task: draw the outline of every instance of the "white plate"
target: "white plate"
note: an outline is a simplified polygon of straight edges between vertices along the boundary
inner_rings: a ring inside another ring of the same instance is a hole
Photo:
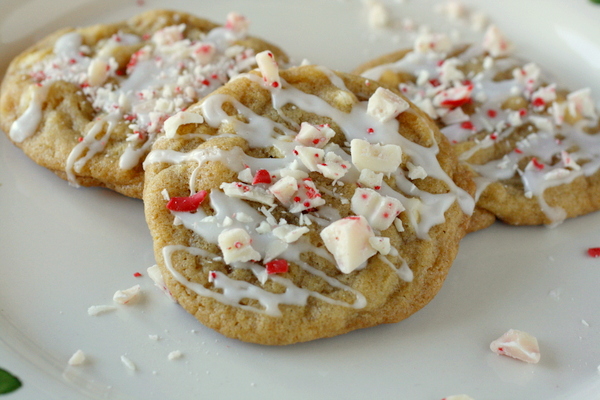
[[[600,260],[585,256],[588,247],[600,247],[600,213],[569,221],[552,230],[542,227],[513,228],[500,224],[467,237],[442,291],[426,308],[402,323],[359,331],[336,338],[280,348],[249,345],[223,337],[203,326],[156,290],[145,272],[153,263],[152,244],[144,220],[142,203],[101,189],[75,189],[29,160],[2,135],[0,141],[0,366],[19,376],[25,385],[6,399],[185,399],[198,398],[297,399],[382,398],[434,400],[464,392],[476,399],[600,399]],[[347,71],[368,59],[401,46],[406,35],[398,28],[378,33],[368,27],[362,1],[196,0],[146,0],[142,6],[135,0],[3,0],[0,18],[1,72],[13,56],[38,39],[60,27],[121,20],[146,9],[165,6],[222,21],[229,10],[241,12],[252,21],[252,33],[274,41],[295,57]],[[573,89],[591,86],[598,99],[600,95],[600,8],[587,1],[536,0],[472,1],[514,40],[520,54],[540,62]],[[491,354],[488,344],[510,328],[521,329],[539,337],[543,360],[535,366]],[[87,315],[88,306],[111,303],[114,291],[140,283],[145,293],[143,302],[95,318]],[[432,12],[431,0],[389,1],[395,21],[411,15],[418,23],[440,24],[446,19]],[[78,348],[88,354],[87,364],[68,368],[67,361]],[[119,358],[124,354],[138,366],[137,372],[128,372]],[[167,355],[177,349],[185,356],[169,362]],[[132,275],[139,271],[145,275],[139,279]]]

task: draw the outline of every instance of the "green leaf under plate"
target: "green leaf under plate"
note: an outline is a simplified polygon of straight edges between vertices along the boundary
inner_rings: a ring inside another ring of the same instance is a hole
[[[0,368],[0,395],[10,393],[16,390],[22,386],[21,381],[16,377],[7,371]]]

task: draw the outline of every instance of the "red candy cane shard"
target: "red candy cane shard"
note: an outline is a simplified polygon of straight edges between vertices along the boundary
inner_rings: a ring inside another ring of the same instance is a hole
[[[191,212],[196,211],[207,195],[206,191],[202,190],[191,196],[185,197],[172,197],[169,201],[166,206],[168,210],[179,212]]]

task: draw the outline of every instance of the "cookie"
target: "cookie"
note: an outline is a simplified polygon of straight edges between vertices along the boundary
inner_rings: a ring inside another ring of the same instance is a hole
[[[37,163],[51,170],[74,185],[107,187],[131,197],[141,198],[143,189],[143,174],[142,163],[156,137],[161,134],[164,120],[210,93],[236,75],[254,68],[254,54],[269,47],[282,62],[287,60],[285,54],[275,46],[247,35],[248,22],[240,15],[231,12],[224,27],[179,11],[153,10],[119,23],[61,30],[40,41],[12,61],[2,83],[0,102],[0,126],[12,141]]]
[[[335,72],[319,66],[303,66],[280,71],[268,53],[257,54],[259,70],[240,76],[170,120],[165,136],[156,142],[145,162],[146,176],[144,199],[146,218],[154,240],[155,256],[167,289],[182,306],[204,324],[229,337],[260,344],[282,345],[338,335],[360,328],[400,321],[425,306],[438,292],[455,257],[474,205],[474,184],[433,122],[398,93],[361,77]]]
[[[468,164],[477,175],[478,191],[477,206],[470,230],[477,230],[493,223],[496,218],[513,225],[557,225],[565,219],[589,213],[600,209],[600,123],[589,88],[571,92],[558,86],[539,65],[513,57],[511,44],[496,27],[490,26],[481,43],[466,45],[453,44],[446,35],[425,33],[418,37],[413,48],[385,55],[358,68],[355,72],[371,79],[377,79],[397,87],[435,120],[460,155],[460,160]]]

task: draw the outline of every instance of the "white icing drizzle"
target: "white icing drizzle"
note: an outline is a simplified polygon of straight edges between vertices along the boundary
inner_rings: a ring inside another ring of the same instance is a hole
[[[43,103],[45,100],[47,93],[47,87],[31,86],[32,97],[26,110],[10,127],[9,136],[15,142],[20,143],[35,133],[42,119],[43,114]]]
[[[347,307],[362,308],[367,304],[364,295],[304,262],[300,256],[305,253],[312,253],[335,264],[336,260],[327,250],[312,245],[308,239],[302,236],[291,242],[285,242],[273,231],[290,223],[276,220],[271,212],[279,203],[268,209],[265,205],[258,210],[248,204],[247,200],[264,201],[251,197],[237,198],[214,188],[210,193],[210,203],[215,215],[207,215],[201,206],[195,213],[171,211],[177,221],[209,243],[216,243],[223,232],[235,229],[249,233],[251,246],[262,258],[262,262],[277,259],[283,259],[322,279],[337,289],[349,292],[356,298],[352,303],[343,302],[299,287],[280,276],[266,274],[264,266],[255,262],[233,261],[228,264],[234,268],[250,269],[262,284],[269,279],[286,286],[284,294],[276,295],[249,283],[236,281],[220,273],[212,274],[211,282],[223,293],[218,293],[188,281],[177,272],[169,260],[174,248],[212,259],[216,256],[170,246],[163,249],[168,269],[179,282],[202,296],[210,296],[223,303],[273,315],[280,315],[279,304],[304,305],[311,296],[330,303]],[[398,191],[383,183],[379,189],[380,194],[399,200],[406,210],[410,222],[419,237],[426,240],[431,227],[444,222],[444,214],[455,201],[469,215],[474,207],[474,199],[452,181],[440,166],[436,156],[439,151],[438,145],[426,147],[415,144],[398,134],[398,122],[394,119],[384,122],[367,115],[367,102],[355,102],[350,113],[342,112],[316,96],[302,92],[281,79],[280,87],[264,86],[270,90],[274,107],[283,118],[283,105],[291,105],[332,120],[341,130],[348,142],[354,139],[362,139],[374,144],[382,143],[399,145],[414,164],[422,167],[428,175],[445,182],[449,189],[447,193],[434,194],[419,190],[399,169],[391,174],[398,187]],[[201,113],[205,123],[214,128],[229,124],[238,136],[245,139],[251,148],[278,148],[281,158],[256,158],[245,154],[240,147],[225,150],[209,147],[210,139],[205,147],[186,153],[169,150],[152,150],[144,162],[145,168],[154,163],[178,164],[191,161],[197,165],[190,178],[190,194],[196,193],[196,179],[206,162],[220,162],[236,173],[253,174],[260,170],[268,170],[268,175],[278,182],[293,176],[308,177],[308,166],[300,162],[294,152],[299,143],[293,140],[298,132],[268,118],[256,114],[232,97],[224,94],[214,94],[204,99],[198,107],[189,111]],[[306,213],[287,211],[297,217],[300,225],[316,222],[318,226],[325,227],[341,218],[339,211],[325,204]],[[341,185],[357,182],[360,174],[353,164],[349,150],[332,143],[323,147],[323,153],[334,153],[347,163],[346,172],[337,182]],[[402,264],[398,269],[385,255],[380,257],[400,279],[410,282],[414,275],[405,261],[393,247],[389,255]],[[343,80],[332,72],[320,67],[341,91],[346,90]],[[315,187],[316,191],[345,201],[335,188]],[[262,308],[243,306],[238,303],[245,298],[256,299]],[[239,78],[249,79],[263,85],[259,75],[245,74]],[[236,109],[235,117],[228,115],[223,109],[226,102]],[[251,184],[240,183],[241,187],[254,188]],[[169,128],[177,131],[177,123]],[[367,135],[368,129],[373,129],[373,134]],[[244,218],[235,218],[241,213]]]
[[[102,119],[128,124],[127,148],[120,157],[119,168],[126,170],[136,167],[146,154],[161,131],[165,120],[216,89],[238,74],[250,70],[254,65],[254,51],[233,43],[246,37],[246,24],[215,28],[195,41],[185,37],[185,24],[164,27],[153,34],[144,37],[120,32],[99,42],[96,52],[84,45],[81,34],[76,31],[69,32],[56,40],[52,54],[33,66],[30,71],[26,71],[34,81],[32,98],[26,110],[11,126],[10,137],[17,142],[21,142],[36,132],[42,119],[42,109],[49,86],[56,81],[66,81],[80,86],[82,92]],[[71,183],[77,185],[74,173],[95,154],[102,151],[110,133],[101,136],[86,134],[84,142],[74,148],[68,158],[67,174]],[[114,57],[120,46],[139,45],[139,50],[134,53],[125,68],[119,66]],[[104,125],[100,122],[92,127],[91,132]]]
[[[522,179],[526,197],[535,197],[543,213],[556,225],[566,218],[565,210],[549,206],[544,198],[544,192],[548,188],[570,183],[579,176],[589,176],[597,172],[600,167],[600,135],[585,134],[585,129],[597,126],[598,117],[592,108],[588,90],[582,90],[572,93],[565,103],[557,103],[555,93],[555,85],[546,84],[544,74],[535,64],[524,64],[521,60],[511,57],[494,58],[486,54],[482,45],[472,45],[454,58],[448,58],[447,53],[430,51],[422,52],[412,51],[396,62],[375,67],[363,73],[363,77],[378,80],[384,71],[407,72],[419,78],[415,83],[409,82],[400,84],[400,90],[431,116],[442,121],[445,126],[440,130],[454,143],[471,141],[476,144],[460,156],[461,160],[467,161],[480,150],[485,149],[511,136],[516,128],[523,125],[530,125],[531,134],[516,144],[514,151],[500,159],[491,161],[483,165],[469,164],[482,177],[476,180],[478,186],[477,199],[490,183],[511,178],[516,174]],[[501,108],[504,102],[515,95],[527,99],[527,107],[519,111]],[[466,76],[453,67],[477,63],[483,61],[483,71]],[[473,101],[478,105],[473,115],[460,114],[460,105]],[[450,98],[453,90],[466,87],[471,90],[466,97]],[[497,81],[493,78],[504,71],[513,71],[512,78]],[[519,163],[526,158],[535,158],[535,162],[524,169],[519,169]],[[572,116],[577,114],[578,121],[570,123],[563,117],[566,108]],[[486,130],[489,135],[482,140],[473,139],[474,135]],[[443,99],[455,100],[458,102],[442,104]],[[449,114],[456,111],[456,118],[449,118]],[[565,163],[565,156],[570,162]]]

